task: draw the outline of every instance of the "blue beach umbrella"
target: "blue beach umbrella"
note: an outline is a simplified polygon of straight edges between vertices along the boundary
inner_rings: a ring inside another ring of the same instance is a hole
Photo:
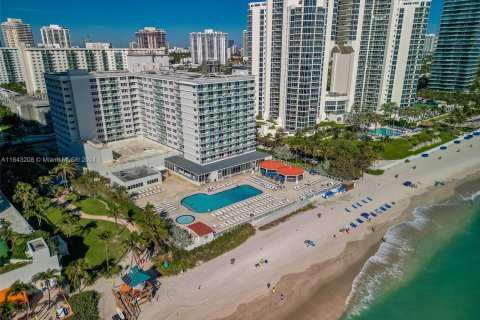
[[[427,153],[423,153],[421,156],[425,158],[429,156]]]
[[[442,146],[441,148],[440,146],[440,150],[445,150],[448,148],[446,146]]]
[[[455,144],[459,144],[462,142],[458,140],[455,140],[454,142]]]

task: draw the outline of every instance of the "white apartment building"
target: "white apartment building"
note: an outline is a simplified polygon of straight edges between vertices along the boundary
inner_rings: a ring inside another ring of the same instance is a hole
[[[425,47],[424,52],[427,53],[432,53],[435,51],[436,43],[437,36],[434,34],[426,34],[425,37]]]
[[[23,69],[21,62],[20,51],[16,48],[0,48],[0,84],[15,82],[24,82]]]
[[[61,73],[50,73],[45,75],[58,149],[62,155],[85,157],[85,141],[94,139],[100,143],[115,143],[121,140],[142,137],[177,151],[179,155],[170,157],[164,159],[164,166],[196,183],[201,184],[254,168],[259,160],[265,159],[268,155],[256,152],[254,96],[255,85],[253,76],[231,76],[205,77],[201,74],[169,72],[151,73],[109,72],[88,72],[84,70],[71,70]]]
[[[91,71],[115,70],[153,71],[168,68],[169,61],[164,49],[97,49],[75,48],[64,48],[60,49],[52,48],[28,48],[22,45],[18,48],[0,48],[0,55],[5,58],[0,60],[0,70],[6,70],[0,76],[0,81],[11,82],[16,79],[19,81],[25,81],[28,93],[46,93],[44,73],[49,72],[60,72],[72,69],[83,69]]]
[[[363,24],[354,103],[360,107],[377,111],[384,102],[395,102],[402,106],[409,106],[415,98],[416,90],[423,53],[426,27],[428,22],[429,11],[431,0],[377,0],[373,1],[366,1],[363,17]]]
[[[257,112],[267,118],[275,120],[287,130],[295,130],[312,126],[323,120],[341,121],[354,105],[375,110],[385,102],[392,101],[406,107],[414,100],[421,60],[425,33],[431,0],[269,0],[265,2],[250,3],[248,16],[247,31],[245,35],[246,60],[253,75],[258,78],[256,102]]]
[[[266,2],[249,3],[248,19],[244,42],[244,49],[249,52],[245,54],[248,58],[247,62],[251,75],[255,76],[256,80],[256,91],[255,95],[256,105],[256,113],[265,118],[267,117],[265,110],[265,67],[266,63],[267,25],[266,21],[267,15],[267,7]],[[251,44],[255,42],[255,46]]]
[[[192,63],[196,65],[200,65],[204,62],[209,61],[216,61],[223,65],[228,62],[227,55],[228,33],[221,32],[211,29],[207,29],[203,32],[196,32],[190,33],[190,52],[191,50]]]
[[[6,48],[7,47],[18,47],[21,43],[25,43],[26,46],[34,47],[34,41],[32,32],[30,24],[23,23],[21,19],[8,18],[6,22],[2,22],[1,26]]]
[[[42,39],[42,43],[43,47],[50,48],[67,48],[71,47],[71,45],[69,29],[58,25],[51,25],[49,26],[45,26],[40,29]]]

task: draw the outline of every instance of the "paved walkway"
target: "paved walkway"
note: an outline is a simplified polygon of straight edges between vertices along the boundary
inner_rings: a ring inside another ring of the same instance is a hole
[[[67,209],[73,212],[83,219],[98,220],[113,222],[123,226],[127,228],[130,232],[134,232],[139,231],[139,228],[132,222],[128,222],[127,220],[118,218],[116,223],[113,217],[111,217],[103,215],[93,215],[82,212],[78,207],[69,202],[64,200],[63,197],[59,199],[62,203],[63,206]]]

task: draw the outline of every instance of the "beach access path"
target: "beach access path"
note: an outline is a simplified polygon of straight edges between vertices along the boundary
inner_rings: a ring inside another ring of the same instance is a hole
[[[411,197],[421,194],[433,186],[435,180],[459,179],[480,170],[480,137],[475,138],[444,150],[435,151],[427,158],[417,158],[408,163],[400,164],[388,170],[381,176],[367,175],[357,183],[355,189],[327,200],[319,199],[316,209],[294,217],[274,228],[264,231],[259,231],[241,246],[211,261],[205,263],[179,276],[159,279],[161,286],[152,303],[142,306],[140,320],[157,319],[218,319],[224,317],[231,319],[282,319],[289,305],[305,296],[302,290],[286,296],[285,301],[280,302],[280,293],[290,290],[279,285],[275,296],[266,286],[267,282],[276,287],[282,277],[302,272],[314,265],[342,256],[348,242],[359,241],[368,237],[381,237],[381,234],[372,232],[371,227],[380,224],[393,223],[408,205]],[[391,201],[396,203],[393,207],[370,222],[366,221],[348,234],[338,231],[346,227],[364,212],[369,212]],[[106,299],[101,307],[101,316],[106,319],[115,314],[114,305]],[[110,280],[104,280],[102,285],[95,285],[95,289],[99,290],[105,295],[111,295],[110,286],[105,284]],[[271,309],[255,303],[262,299],[272,299]],[[234,313],[241,304],[249,306],[249,314]],[[409,180],[418,185],[416,189],[403,186],[402,182]],[[306,248],[303,242],[308,239],[315,242],[316,248]],[[254,265],[261,259],[268,259],[269,263],[258,267]],[[307,280],[303,283],[305,287],[315,285]],[[357,202],[363,205],[357,209],[351,207]],[[366,204],[360,200],[368,198],[373,199]],[[230,264],[230,258],[236,258],[235,265]],[[318,213],[322,213],[321,218],[316,217]],[[351,210],[349,214],[344,208]],[[405,219],[411,217],[405,214]],[[327,316],[321,319],[331,319]]]

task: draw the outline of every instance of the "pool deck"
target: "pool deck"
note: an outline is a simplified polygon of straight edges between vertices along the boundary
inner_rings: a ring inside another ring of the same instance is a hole
[[[181,204],[181,200],[186,197],[198,193],[215,194],[235,187],[241,185],[250,185],[262,191],[261,195],[244,200],[233,205],[251,200],[264,195],[269,195],[281,201],[287,201],[292,202],[298,199],[301,194],[309,190],[321,188],[320,184],[307,187],[297,191],[294,188],[313,182],[321,178],[323,176],[305,173],[305,179],[297,183],[293,182],[285,182],[285,188],[276,190],[272,190],[258,184],[254,183],[249,180],[252,176],[261,177],[260,172],[246,173],[201,186],[197,186],[174,174],[165,177],[162,186],[166,191],[139,199],[135,202],[141,207],[145,206],[148,202],[154,205],[161,203],[163,201],[167,201],[178,209],[168,213],[167,217],[174,221],[178,216],[187,214],[196,217],[195,222],[200,221],[210,226],[218,225],[220,221],[211,214],[205,213],[200,214],[191,211]],[[222,185],[232,181],[236,182],[229,185],[211,192],[206,192],[206,189]],[[331,181],[329,178],[321,182]],[[184,227],[187,225],[179,225]]]

